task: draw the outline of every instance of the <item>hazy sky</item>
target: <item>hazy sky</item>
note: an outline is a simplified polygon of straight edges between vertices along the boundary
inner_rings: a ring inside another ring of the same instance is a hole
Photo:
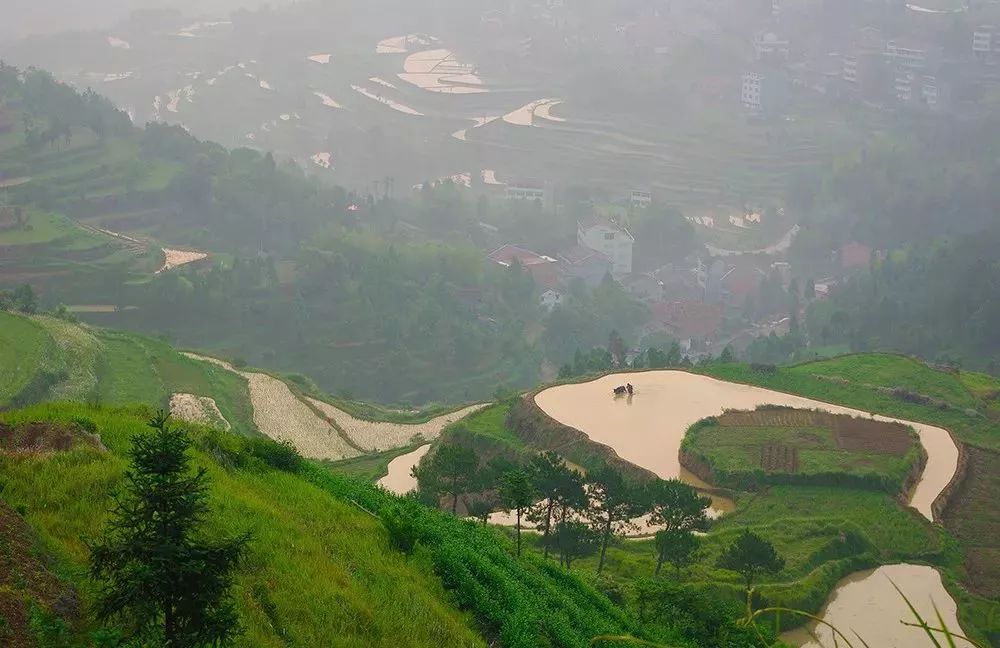
[[[46,33],[77,29],[95,29],[109,26],[127,17],[130,12],[138,9],[159,8],[175,8],[192,15],[225,12],[244,6],[253,7],[266,3],[274,6],[287,3],[293,0],[220,0],[1,0],[0,5],[0,37],[7,38],[36,33]]]

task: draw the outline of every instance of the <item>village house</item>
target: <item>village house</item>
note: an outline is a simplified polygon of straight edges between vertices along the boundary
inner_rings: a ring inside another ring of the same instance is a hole
[[[531,201],[540,201],[543,205],[548,203],[549,195],[548,187],[544,181],[533,179],[520,178],[511,180],[507,185],[505,191],[505,196],[508,200]]]
[[[544,291],[540,297],[540,306],[547,311],[551,312],[555,307],[561,305],[564,299],[562,293],[552,289]]]
[[[846,271],[862,270],[866,269],[870,266],[872,255],[872,248],[868,246],[855,241],[852,241],[841,248],[838,254],[841,267]]]
[[[486,256],[489,260],[504,267],[510,267],[516,262],[531,274],[536,284],[541,287],[551,289],[560,285],[560,271],[556,259],[546,256],[509,244],[501,247]]]
[[[583,246],[576,246],[557,254],[564,278],[568,281],[580,278],[588,287],[596,287],[604,280],[605,276],[612,273],[613,263],[608,256],[591,248]]]
[[[636,208],[648,208],[652,203],[652,196],[651,192],[647,190],[634,189],[629,192],[629,206]]]
[[[627,229],[618,225],[609,219],[602,217],[596,217],[589,220],[578,222],[578,245],[598,251],[611,260],[612,264],[612,274],[616,277],[620,277],[630,274],[632,270],[633,247],[635,239]]]
[[[664,283],[655,278],[651,273],[637,274],[629,275],[623,279],[621,283],[628,293],[640,300],[649,303],[659,302],[663,299],[664,289]]]
[[[721,306],[694,301],[679,301],[659,302],[651,307],[654,322],[677,339],[684,350],[689,350],[694,346],[711,343],[721,328],[723,321],[723,310]]]

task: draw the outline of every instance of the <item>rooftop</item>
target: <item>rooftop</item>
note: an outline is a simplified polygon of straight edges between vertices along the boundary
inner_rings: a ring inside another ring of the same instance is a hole
[[[538,254],[511,244],[507,244],[490,253],[487,258],[496,263],[506,266],[510,266],[516,260],[524,267],[557,262],[553,258]]]
[[[651,307],[652,314],[656,321],[671,329],[677,336],[683,339],[695,338],[699,339],[713,337],[721,326],[723,318],[723,310],[721,306],[699,302],[675,300],[667,302],[659,302]]]
[[[587,247],[578,245],[560,252],[558,256],[563,261],[572,265],[578,265],[593,260],[600,260],[608,263],[612,263],[611,259],[602,253]]]

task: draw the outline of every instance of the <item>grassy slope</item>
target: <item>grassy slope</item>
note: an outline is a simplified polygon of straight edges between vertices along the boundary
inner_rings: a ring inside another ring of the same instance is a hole
[[[7,404],[22,391],[35,376],[51,340],[40,325],[30,319],[0,312],[0,408]]]
[[[0,345],[0,353],[6,357],[0,367],[20,367],[19,371],[0,370],[0,407],[11,405],[13,400],[39,372],[60,377],[56,382],[21,399],[33,402],[44,400],[73,400],[118,405],[141,404],[156,408],[166,408],[173,393],[181,392],[213,397],[222,413],[237,431],[247,434],[256,433],[246,380],[219,367],[187,358],[163,342],[134,334],[91,328],[44,316],[27,317],[0,312],[0,342],[10,341]]]
[[[210,526],[214,532],[231,534],[250,530],[254,537],[247,563],[235,585],[240,614],[246,633],[239,646],[283,646],[288,639],[296,645],[449,646],[482,646],[468,619],[449,605],[441,585],[421,559],[407,559],[390,548],[382,525],[364,512],[296,476],[275,471],[225,471],[204,452],[195,452],[196,465],[208,468],[212,483]],[[143,419],[136,412],[71,405],[44,405],[4,415],[0,421],[67,420],[80,415],[96,422],[110,455],[83,446],[62,454],[2,456],[4,496],[14,507],[25,506],[27,520],[39,533],[43,547],[56,558],[60,575],[79,586],[85,603],[92,601],[93,587],[85,580],[83,569],[88,555],[82,538],[95,536],[104,522],[109,498],[126,465],[123,455],[131,436],[144,430]]]
[[[875,355],[853,355],[782,368],[771,374],[756,372],[746,365],[714,365],[701,370],[717,378],[756,385],[878,413],[940,426],[950,430],[960,442],[994,451],[1000,449],[1000,425],[985,414],[989,409],[989,402],[974,400],[980,413],[935,407],[905,401],[871,388],[876,376],[888,386],[896,386],[943,398],[949,395],[960,400],[975,397],[967,388],[963,397],[961,375],[930,369],[910,359],[899,356],[879,354]],[[947,560],[946,577],[950,590],[959,602],[960,618],[966,629],[972,628],[1000,643],[1000,608],[996,601],[979,597],[957,586],[958,582],[976,584],[978,591],[985,593],[995,590],[1000,578],[992,558],[1000,547],[1000,522],[994,514],[1000,486],[987,467],[996,462],[984,462],[978,465],[972,462],[959,494],[962,499],[951,506],[944,516],[947,529],[956,536],[965,561]],[[958,510],[962,519],[980,519],[980,524],[960,525],[956,517]],[[864,365],[874,370],[869,374],[861,370]],[[989,584],[981,582],[983,574],[990,578]]]
[[[635,620],[577,577],[531,557],[515,561],[510,542],[492,530],[454,518],[333,473],[315,464],[306,464],[296,475],[263,468],[224,469],[214,460],[228,435],[195,428],[195,465],[207,468],[212,479],[210,524],[212,531],[229,534],[250,530],[254,534],[248,562],[235,581],[239,612],[247,633],[237,645],[258,646],[483,646],[469,619],[451,604],[473,611],[478,621],[508,647],[530,648],[540,645],[582,648],[597,634],[620,634],[636,630]],[[40,547],[53,558],[57,573],[79,587],[85,605],[93,600],[94,588],[84,577],[86,550],[81,538],[92,537],[101,527],[115,487],[126,464],[123,456],[131,436],[144,430],[142,411],[64,404],[45,404],[0,415],[0,422],[48,420],[66,422],[80,416],[95,422],[110,454],[84,447],[46,455],[0,455],[4,499],[21,510],[40,536]],[[409,520],[420,542],[408,558],[391,548],[381,520],[400,519]],[[438,573],[451,592],[447,593],[433,573]]]

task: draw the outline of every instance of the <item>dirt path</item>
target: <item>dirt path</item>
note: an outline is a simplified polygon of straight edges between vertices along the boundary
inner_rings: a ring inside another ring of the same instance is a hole
[[[446,426],[484,408],[484,404],[473,405],[458,411],[443,415],[421,424],[403,424],[369,421],[356,418],[334,406],[316,399],[308,398],[309,402],[318,409],[338,427],[359,447],[367,451],[382,451],[408,445],[414,437],[419,435],[423,440],[430,441],[438,438]]]
[[[354,448],[326,421],[319,416],[304,402],[294,395],[284,382],[267,374],[241,371],[224,361],[191,353],[184,353],[188,358],[213,363],[247,379],[249,386],[254,422],[262,434],[279,441],[289,440],[302,455],[309,458],[335,460],[358,456],[362,453]]]

